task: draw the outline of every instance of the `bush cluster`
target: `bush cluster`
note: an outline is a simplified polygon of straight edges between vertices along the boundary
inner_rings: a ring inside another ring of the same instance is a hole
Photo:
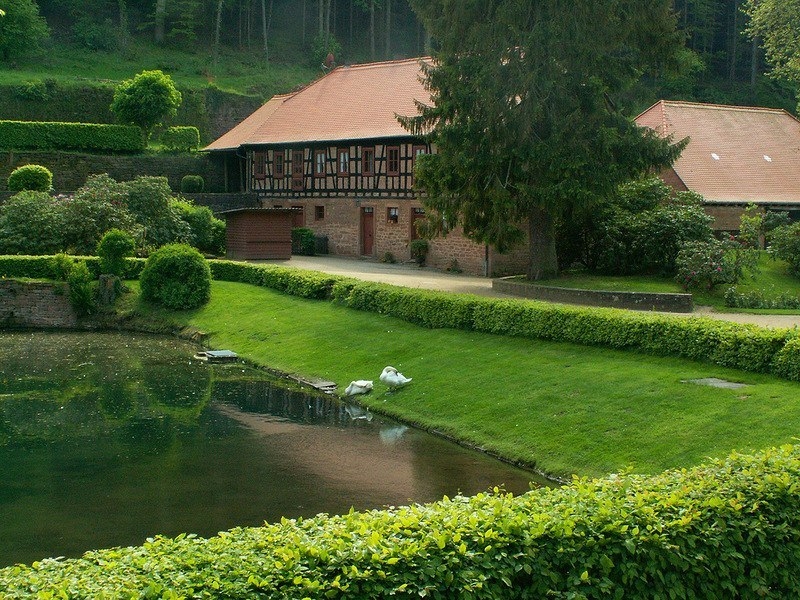
[[[573,213],[566,215],[559,226],[557,240],[559,259],[562,268],[580,265],[591,271],[612,274],[656,274],[670,276],[675,274],[677,253],[687,242],[712,240],[711,218],[703,210],[700,196],[691,192],[681,192],[673,196],[671,189],[657,177],[621,185],[616,195],[601,206],[593,206],[584,214]]]
[[[106,124],[16,121],[0,120],[0,150],[57,150],[111,153],[133,153],[142,152],[145,148],[145,141],[139,127]]]
[[[196,309],[209,301],[211,292],[211,271],[205,259],[196,249],[184,244],[169,244],[160,248],[150,255],[140,276],[141,296],[146,300],[173,309]]]
[[[205,185],[204,178],[200,175],[184,175],[181,180],[180,189],[181,193],[199,193],[203,192]]]
[[[301,227],[293,228],[291,233],[292,241],[292,254],[297,255],[313,256],[315,253],[315,237],[312,229]]]
[[[189,200],[174,198],[165,177],[140,177],[128,182],[117,182],[106,174],[90,176],[84,185],[71,196],[54,197],[40,192],[20,192],[0,207],[0,254],[51,254],[62,250],[72,254],[93,254],[102,236],[112,228],[128,232],[136,241],[138,253],[144,255],[164,244],[179,242],[190,243],[208,254],[223,254],[225,246],[225,224],[206,207],[198,206]]]
[[[8,190],[12,192],[29,191],[34,191],[47,192],[51,190],[53,176],[49,169],[41,165],[30,164],[17,167],[9,176],[7,182]]]
[[[790,274],[800,278],[800,221],[789,225],[785,225],[775,228],[770,234],[769,238],[770,244],[768,250],[769,254],[775,258],[788,262]]]
[[[753,372],[774,372],[773,361],[792,335],[788,330],[769,329],[706,318],[689,318],[635,313],[611,309],[568,306],[533,301],[501,300],[399,287],[270,265],[255,265],[226,261],[211,261],[211,267],[215,279],[259,285],[306,298],[330,299],[351,308],[388,315],[430,328],[454,328],[497,334],[639,351],[657,355],[681,357]]]
[[[725,305],[732,308],[757,309],[800,309],[800,296],[786,293],[782,293],[775,295],[756,290],[744,292],[739,292],[736,286],[732,286],[726,290],[724,297]]]
[[[690,469],[671,471],[649,477],[626,474],[600,479],[577,479],[560,489],[539,489],[517,497],[497,491],[468,498],[459,496],[431,504],[294,520],[250,528],[237,528],[206,540],[188,534],[173,538],[155,537],[142,546],[93,551],[78,559],[44,561],[0,569],[0,585],[9,600],[28,597],[51,598],[151,597],[166,598],[436,598],[509,599],[520,598],[631,599],[676,598],[792,598],[800,596],[800,514],[796,508],[800,500],[800,449],[790,445],[749,456],[737,454]]]
[[[176,152],[187,152],[198,149],[200,145],[200,134],[198,128],[193,126],[170,126],[161,135],[161,142],[166,150]]]

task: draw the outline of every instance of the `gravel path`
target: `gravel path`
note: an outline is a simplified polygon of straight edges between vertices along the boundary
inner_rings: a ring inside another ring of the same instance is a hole
[[[455,274],[428,268],[420,268],[413,264],[406,263],[390,264],[382,263],[372,260],[328,255],[311,257],[301,256],[293,256],[290,260],[278,261],[253,261],[311,270],[351,277],[364,280],[415,288],[475,294],[484,296],[510,298],[511,296],[493,291],[491,279],[460,274]],[[683,316],[701,316],[743,323],[749,323],[765,327],[790,328],[800,325],[800,314],[786,315],[769,315],[715,312],[711,307],[696,306],[694,312]]]

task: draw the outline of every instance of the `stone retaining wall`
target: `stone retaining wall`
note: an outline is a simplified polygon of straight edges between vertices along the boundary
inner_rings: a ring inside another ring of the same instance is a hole
[[[493,279],[492,286],[493,290],[507,294],[546,301],[581,305],[627,309],[672,312],[693,312],[692,294],[668,293],[652,293],[630,292],[602,291],[553,287],[538,285],[517,281],[513,278]]]
[[[70,302],[67,284],[58,284],[39,282],[24,282],[13,280],[0,280],[0,329],[21,328],[75,328],[78,324],[78,318]]]

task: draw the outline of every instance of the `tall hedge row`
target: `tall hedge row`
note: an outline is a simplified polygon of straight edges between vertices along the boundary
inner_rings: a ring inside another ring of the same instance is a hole
[[[46,561],[0,569],[0,587],[8,598],[226,598],[249,599],[351,598],[582,599],[785,599],[800,596],[800,448],[787,446],[750,456],[735,455],[687,470],[671,471],[649,477],[626,474],[597,480],[579,479],[560,489],[539,489],[517,497],[497,492],[447,499],[432,504],[327,517],[283,521],[257,528],[238,528],[206,540],[189,535],[172,539],[157,537],[138,547],[93,551],[78,559]]]
[[[35,122],[2,120],[0,124],[0,150],[61,150],[118,153],[131,153],[140,152],[145,149],[145,141],[141,129],[131,126],[85,123]]]
[[[18,255],[10,256],[0,255],[0,277],[7,278],[61,279],[61,274],[59,270],[59,260],[53,256],[30,256]],[[123,277],[129,279],[134,279],[138,278],[145,265],[145,259],[133,258],[125,258],[126,268]],[[101,274],[100,259],[96,257],[83,257],[75,256],[74,259],[85,261],[92,277],[97,277]]]
[[[389,315],[430,328],[452,328],[523,337],[639,351],[657,355],[681,357],[753,372],[771,373],[800,382],[800,343],[796,341],[796,332],[783,329],[770,329],[707,318],[690,318],[598,308],[566,306],[527,300],[502,300],[400,287],[269,265],[256,265],[226,261],[213,261],[211,265],[214,279],[241,282],[264,286],[307,298],[330,299],[355,309]]]

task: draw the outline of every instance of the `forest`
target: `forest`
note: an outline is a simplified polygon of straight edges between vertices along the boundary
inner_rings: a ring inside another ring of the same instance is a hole
[[[15,0],[17,8],[24,5],[40,15],[47,44],[108,53],[124,52],[132,43],[207,55],[214,65],[219,57],[242,56],[255,57],[256,64],[294,65],[317,70],[330,51],[337,65],[424,55],[435,48],[436,40],[431,39],[407,0],[37,0]],[[773,106],[795,111],[796,101],[793,87],[765,75],[769,71],[758,36],[748,35],[747,0],[672,0],[679,27],[686,41],[681,74],[642,82],[625,100],[637,110],[660,98],[722,103]],[[2,47],[14,43],[0,22],[0,56],[10,60],[15,54]],[[17,54],[29,54],[36,44],[18,42]],[[0,0],[0,9],[14,6],[9,0]]]

